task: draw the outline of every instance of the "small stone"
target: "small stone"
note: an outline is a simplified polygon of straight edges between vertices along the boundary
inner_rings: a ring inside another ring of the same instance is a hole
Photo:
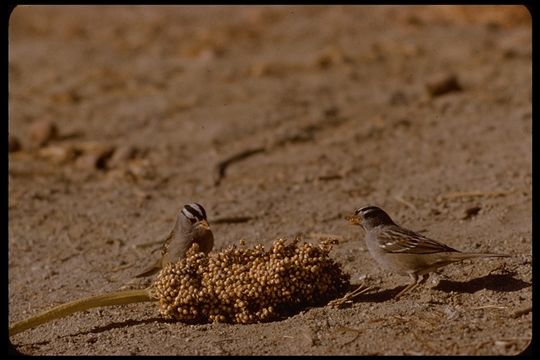
[[[64,164],[69,162],[75,159],[79,153],[73,146],[69,145],[49,145],[51,146],[44,147],[38,150],[38,155],[56,164]]]
[[[58,135],[58,129],[56,125],[53,121],[49,120],[40,120],[33,123],[30,127],[30,137],[37,147],[41,147],[45,145],[52,140],[54,140]]]
[[[476,206],[468,208],[467,208],[463,217],[461,218],[464,220],[468,220],[475,216],[480,212],[481,208],[480,206]]]
[[[507,341],[498,340],[494,342],[496,347],[507,348],[511,346],[512,344],[511,342]]]
[[[76,164],[77,167],[82,169],[91,170],[98,168],[98,160],[96,155],[94,154],[84,154],[77,159]]]
[[[342,49],[338,47],[333,46],[328,48],[323,49],[321,53],[318,54],[314,60],[314,64],[318,67],[324,69],[328,68],[334,65],[338,65],[344,63],[347,59]]]
[[[18,138],[11,134],[9,134],[9,152],[15,152],[21,150],[22,146],[21,147],[21,143]]]
[[[82,169],[92,170],[99,169],[105,169],[107,160],[109,159],[115,149],[114,146],[97,143],[93,142],[89,142],[78,145],[83,155],[78,158],[76,162],[76,166]]]
[[[458,80],[456,75],[451,73],[443,73],[432,76],[426,83],[426,88],[429,94],[434,97],[446,94],[452,92],[457,91],[461,91],[462,88]]]

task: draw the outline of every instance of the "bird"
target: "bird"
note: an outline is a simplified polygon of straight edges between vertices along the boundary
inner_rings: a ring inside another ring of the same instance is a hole
[[[395,296],[396,299],[415,288],[426,280],[430,273],[444,266],[467,259],[486,257],[510,257],[506,254],[484,253],[474,253],[462,252],[447,245],[396,224],[386,212],[377,206],[367,206],[355,209],[354,214],[347,218],[352,225],[360,225],[366,232],[365,239],[368,250],[371,255],[379,265],[392,272],[410,277],[411,282]]]
[[[164,241],[161,251],[161,257],[153,264],[134,277],[137,278],[146,277],[156,273],[168,264],[172,262],[176,262],[185,257],[187,251],[193,243],[198,243],[200,251],[207,254],[213,249],[214,241],[214,237],[207,219],[206,212],[202,205],[194,202],[184,205],[178,213],[175,224]]]

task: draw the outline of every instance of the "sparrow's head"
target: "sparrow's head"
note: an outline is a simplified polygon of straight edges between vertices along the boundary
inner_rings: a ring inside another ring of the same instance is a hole
[[[193,230],[206,230],[206,231],[210,230],[209,224],[206,216],[206,212],[202,205],[195,203],[191,203],[183,206],[183,207],[180,213],[183,217],[185,221],[190,224]]]
[[[362,226],[365,230],[369,230],[377,226],[382,225],[393,225],[395,224],[388,214],[380,208],[373,206],[366,206],[355,210],[353,215],[348,218],[349,223]]]

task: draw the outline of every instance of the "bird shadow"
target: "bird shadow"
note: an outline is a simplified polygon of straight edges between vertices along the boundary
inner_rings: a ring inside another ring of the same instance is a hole
[[[353,302],[357,303],[364,302],[383,302],[388,301],[394,298],[398,292],[400,290],[406,286],[399,286],[394,288],[373,292],[366,293],[358,296]]]
[[[149,324],[154,322],[163,323],[174,323],[175,321],[174,319],[170,319],[159,317],[155,317],[146,319],[138,320],[134,320],[130,319],[120,322],[115,322],[102,326],[96,327],[86,332],[87,333],[99,333],[107,331],[118,328],[129,327],[142,324]],[[80,333],[83,334],[85,333]]]
[[[129,319],[125,321],[117,322],[113,322],[103,326],[99,326],[86,331],[78,332],[74,334],[68,334],[57,337],[61,339],[64,338],[69,338],[75,335],[81,335],[96,334],[111,330],[113,329],[129,327],[142,324],[149,324],[154,322],[165,323],[171,323],[176,322],[172,319],[168,319],[159,317],[154,317],[146,319],[138,320],[133,320]],[[31,346],[39,346],[49,344],[52,340],[46,340],[44,341],[22,344],[18,345]]]
[[[501,292],[511,292],[518,291],[524,288],[532,286],[531,283],[515,278],[510,272],[505,274],[491,274],[463,282],[448,280],[441,280],[438,285],[433,288],[433,289],[445,292],[470,293],[474,293],[483,289]]]
[[[171,323],[176,322],[172,319],[168,319],[160,317],[155,317],[151,318],[138,320],[134,320],[130,319],[124,321],[118,322],[114,322],[101,326],[95,327],[91,329],[86,331],[78,332],[76,335],[96,334],[108,331],[114,329],[121,328],[130,327],[142,324],[149,324],[154,322],[165,323]],[[72,334],[63,336],[61,337],[70,337],[74,335]]]
[[[448,280],[441,280],[433,289],[449,293],[451,292],[462,293],[474,293],[483,289],[501,292],[514,292],[532,286],[531,283],[515,278],[512,273],[506,273],[504,274],[491,274],[463,282]],[[398,292],[407,285],[379,291],[371,292],[363,294],[357,297],[353,302],[357,303],[364,302],[384,302],[394,299]]]

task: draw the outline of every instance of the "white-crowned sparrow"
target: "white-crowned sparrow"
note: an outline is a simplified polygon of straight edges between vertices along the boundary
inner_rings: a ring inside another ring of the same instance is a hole
[[[214,242],[214,238],[207,219],[205,209],[199,203],[191,203],[183,206],[177,216],[176,223],[165,240],[161,253],[161,258],[156,261],[157,262],[134,277],[145,277],[154,274],[160,270],[167,264],[182,259],[193,243],[197,243],[202,252],[208,253],[212,250]]]
[[[366,232],[365,238],[368,249],[373,258],[383,267],[398,274],[410,276],[412,282],[396,295],[396,299],[421,284],[432,271],[449,264],[471,258],[486,257],[506,257],[510,255],[486,253],[463,253],[444,244],[402,227],[396,224],[384,210],[374,206],[368,206],[356,209],[353,216],[348,219],[350,223],[361,226]]]

